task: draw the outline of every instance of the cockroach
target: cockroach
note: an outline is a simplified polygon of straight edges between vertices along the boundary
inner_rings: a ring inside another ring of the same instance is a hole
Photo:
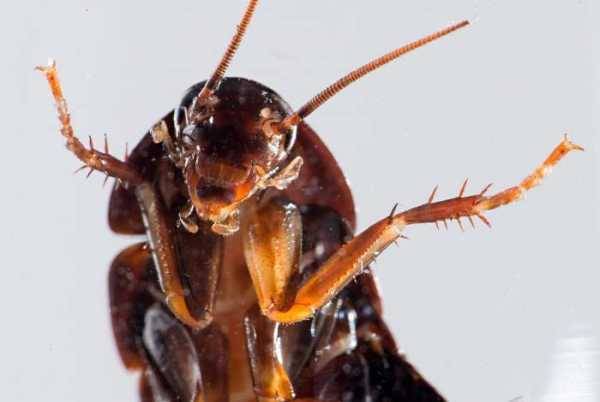
[[[381,56],[339,79],[295,111],[275,91],[250,79],[225,77],[226,71],[244,35],[259,0],[250,0],[238,28],[211,78],[189,88],[178,106],[153,125],[130,154],[121,160],[110,154],[106,140],[101,150],[90,141],[88,148],[76,137],[54,63],[40,69],[46,76],[57,106],[61,132],[70,151],[92,172],[98,171],[116,179],[110,198],[108,221],[114,233],[146,235],[146,240],[119,252],[109,271],[110,308],[113,330],[120,357],[128,369],[140,371],[140,395],[143,402],[352,401],[443,401],[442,396],[405,360],[382,318],[382,305],[369,264],[392,243],[402,237],[406,225],[456,221],[463,228],[462,218],[475,227],[474,217],[491,226],[483,213],[518,200],[529,190],[537,185],[568,152],[583,149],[565,137],[537,168],[517,185],[489,196],[489,186],[473,195],[466,195],[466,180],[456,197],[436,202],[435,188],[425,204],[399,212],[393,212],[355,236],[355,212],[351,192],[336,161],[314,130],[304,120],[334,95],[358,79],[390,61],[468,25],[465,20]]]

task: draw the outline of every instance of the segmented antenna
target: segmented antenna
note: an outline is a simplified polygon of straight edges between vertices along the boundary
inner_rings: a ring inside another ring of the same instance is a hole
[[[225,52],[214,73],[208,80],[198,95],[195,101],[195,105],[201,105],[203,100],[212,94],[224,76],[225,73],[243,38],[247,28],[253,15],[258,2],[258,0],[250,0],[247,6],[241,21],[237,26],[236,32],[230,42]]]
[[[369,73],[398,58],[402,55],[414,50],[440,38],[469,24],[466,20],[451,26],[396,49],[356,69],[340,79],[319,93],[294,113],[286,118],[280,125],[280,129],[289,129],[296,125],[333,96],[352,83]]]

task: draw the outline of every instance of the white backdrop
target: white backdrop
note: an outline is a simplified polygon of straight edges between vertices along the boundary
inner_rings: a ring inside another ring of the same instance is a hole
[[[405,208],[424,202],[435,184],[440,184],[439,197],[454,196],[466,176],[473,192],[493,180],[496,190],[519,182],[568,133],[588,151],[568,156],[548,179],[521,203],[489,213],[494,228],[440,231],[425,226],[408,229],[409,240],[389,249],[375,264],[385,301],[386,317],[411,361],[451,401],[600,401],[599,241],[598,74],[598,3],[593,1],[504,0],[406,1],[262,1],[229,75],[250,77],[272,87],[296,107],[345,72],[401,44],[467,17],[473,25],[410,55],[350,87],[308,119],[337,157],[352,186],[359,214],[359,230],[388,213],[395,201]],[[166,2],[105,0],[71,1],[28,0],[12,4],[0,18],[2,113],[5,140],[1,160],[3,287],[1,299],[0,380],[3,401],[137,401],[134,376],[126,374],[118,359],[109,323],[106,276],[111,257],[135,239],[111,235],[105,222],[109,187],[102,189],[100,174],[87,181],[71,172],[80,165],[65,151],[46,83],[32,68],[56,57],[77,130],[80,136],[109,134],[112,148],[121,152],[127,140],[132,146],[155,120],[176,104],[185,89],[212,72],[246,3],[242,0],[221,1],[181,0]]]

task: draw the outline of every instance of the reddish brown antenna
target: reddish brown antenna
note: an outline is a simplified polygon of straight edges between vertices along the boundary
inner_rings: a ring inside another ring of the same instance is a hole
[[[214,91],[222,79],[245,34],[247,28],[253,15],[258,2],[258,0],[249,0],[249,1],[241,21],[237,26],[236,31],[228,46],[215,71],[207,81],[202,89],[197,96],[192,110],[196,109],[196,105],[201,105]]]
[[[356,69],[335,82],[315,96],[293,114],[289,116],[280,123],[280,129],[289,129],[298,124],[305,118],[325,102],[349,85],[369,73],[405,54],[440,38],[469,24],[466,20],[451,26],[396,49]]]

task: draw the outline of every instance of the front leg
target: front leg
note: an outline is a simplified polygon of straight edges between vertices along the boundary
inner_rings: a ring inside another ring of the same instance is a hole
[[[273,277],[278,269],[275,264],[267,264],[272,260],[279,264],[286,259],[276,257],[282,252],[294,244],[294,236],[282,227],[280,239],[266,239],[259,242],[245,241],[246,257],[256,287],[262,287],[263,294],[257,291],[263,313],[273,320],[282,323],[291,323],[307,319],[342,290],[347,283],[367,266],[386,248],[400,237],[406,226],[412,224],[446,222],[446,220],[456,220],[460,223],[461,218],[471,219],[476,216],[489,226],[489,223],[483,212],[520,200],[525,192],[538,185],[563,156],[573,150],[583,150],[579,146],[572,143],[566,138],[553,150],[546,160],[518,185],[488,197],[485,193],[489,186],[477,195],[464,197],[464,184],[458,197],[432,203],[434,193],[427,203],[398,214],[392,214],[376,223],[344,245],[323,264],[316,273],[305,282],[291,297],[292,301],[284,306],[273,302],[282,298],[282,290],[287,286],[265,287],[262,278]],[[270,255],[271,259],[261,259],[261,264],[252,263],[256,255]],[[260,220],[251,221],[250,232],[261,225]],[[263,217],[272,225],[276,221],[267,214]],[[290,266],[281,272],[294,270]]]
[[[176,229],[172,224],[161,200],[153,186],[147,182],[135,187],[135,192],[138,199],[158,276],[159,282],[165,297],[165,302],[173,314],[181,321],[193,329],[197,330],[202,329],[212,322],[212,309],[216,292],[217,276],[215,272],[220,265],[221,241],[213,242],[208,239],[205,243],[200,245],[180,240],[188,249],[178,252],[176,244]],[[204,280],[196,281],[201,283],[195,285],[201,289],[195,292],[195,286],[189,286],[186,290],[182,281],[182,274],[192,275],[205,273]],[[205,300],[199,300],[201,306],[197,314],[193,314],[185,298],[190,292],[192,297],[197,294]],[[191,238],[201,242],[204,240],[199,234]],[[205,251],[202,246],[209,250],[208,255],[196,254]]]
[[[63,94],[55,63],[53,61],[47,66],[37,67],[38,70],[45,74],[55,101],[59,119],[61,124],[60,132],[66,139],[67,148],[80,160],[84,163],[83,168],[88,167],[91,173],[96,170],[105,173],[107,177],[112,177],[129,183],[134,185],[142,183],[142,178],[138,171],[131,165],[112,156],[108,150],[108,145],[105,136],[104,152],[100,152],[94,148],[91,138],[88,150],[75,135],[72,126],[66,100]]]

